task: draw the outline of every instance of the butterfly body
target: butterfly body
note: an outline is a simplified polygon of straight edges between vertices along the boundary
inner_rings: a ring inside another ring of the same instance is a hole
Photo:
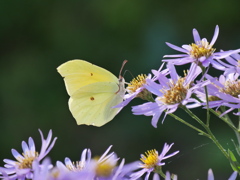
[[[84,124],[89,125],[97,126],[101,126],[105,124],[114,118],[120,109],[118,108],[112,108],[123,101],[123,97],[125,93],[124,80],[123,78],[119,80],[119,79],[110,72],[100,67],[83,60],[71,60],[61,65],[57,68],[58,72],[64,77],[65,86],[70,97],[68,104],[69,104],[69,108],[73,116],[76,120],[78,125]]]

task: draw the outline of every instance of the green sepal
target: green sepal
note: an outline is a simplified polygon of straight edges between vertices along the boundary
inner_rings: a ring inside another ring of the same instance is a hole
[[[144,100],[146,100],[150,102],[155,102],[154,97],[153,99],[152,93],[147,90],[148,89],[144,89],[136,96]]]

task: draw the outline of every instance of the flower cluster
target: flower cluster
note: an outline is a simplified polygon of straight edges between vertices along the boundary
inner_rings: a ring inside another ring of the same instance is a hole
[[[189,109],[202,106],[212,108],[218,108],[223,105],[230,108],[221,115],[223,115],[237,108],[240,108],[240,97],[239,68],[240,55],[238,53],[240,49],[234,50],[216,52],[216,50],[213,46],[217,39],[219,32],[219,28],[217,25],[210,44],[206,38],[201,39],[197,30],[193,28],[193,33],[194,43],[180,47],[167,43],[166,44],[173,49],[181,52],[185,54],[165,55],[163,61],[167,62],[166,69],[163,69],[163,64],[158,71],[152,70],[154,75],[151,79],[151,75],[141,77],[133,80],[134,83],[130,83],[127,88],[127,94],[125,96],[125,101],[115,107],[122,107],[126,105],[135,97],[139,97],[150,102],[131,107],[134,115],[139,115],[152,116],[152,125],[156,128],[159,119],[164,112],[166,114],[162,119],[163,122],[167,114],[172,114],[179,108],[185,108]],[[189,70],[185,71],[182,76],[178,75],[175,65],[182,65],[190,63],[190,67]],[[224,72],[219,78],[214,78],[207,73],[211,67]],[[129,91],[128,89],[134,89],[134,91]],[[240,113],[235,113],[236,115],[240,115]],[[154,98],[148,98],[154,96]]]
[[[152,116],[151,125],[156,128],[160,117],[163,123],[167,115],[171,115],[174,119],[184,124],[213,141],[223,154],[230,162],[233,172],[228,180],[235,180],[240,172],[240,164],[231,149],[226,150],[219,142],[210,129],[210,115],[215,115],[225,122],[234,132],[238,141],[235,144],[236,152],[240,157],[240,126],[233,122],[227,114],[232,111],[234,115],[240,116],[240,111],[235,111],[240,109],[240,54],[240,49],[216,52],[216,50],[213,46],[217,39],[219,32],[219,28],[217,25],[212,39],[209,43],[206,38],[201,39],[197,30],[193,28],[193,33],[194,43],[180,47],[166,42],[169,47],[184,54],[165,55],[163,60],[164,62],[158,70],[152,70],[152,74],[145,75],[141,74],[135,78],[129,83],[124,96],[124,101],[112,108],[122,108],[135,98],[140,98],[148,102],[132,107],[132,111],[134,115],[139,115]],[[22,144],[23,153],[20,154],[17,150],[12,149],[12,154],[16,160],[4,159],[4,166],[0,168],[0,178],[6,180],[75,180],[79,179],[90,180],[139,180],[143,178],[147,180],[151,178],[154,180],[160,180],[160,176],[166,180],[177,180],[177,175],[168,172],[164,173],[163,168],[166,164],[165,160],[179,153],[179,151],[169,152],[173,145],[165,143],[161,152],[154,149],[150,150],[140,155],[140,161],[136,161],[131,163],[125,163],[125,159],[120,159],[115,152],[110,152],[112,146],[109,146],[105,152],[99,157],[93,157],[90,149],[84,149],[81,154],[79,160],[73,162],[70,158],[66,157],[63,162],[59,161],[54,165],[47,156],[53,147],[57,139],[56,137],[52,139],[52,131],[50,130],[46,139],[45,139],[41,130],[39,130],[42,142],[40,151],[36,150],[35,144],[33,139],[29,137],[28,142],[23,141]],[[194,120],[200,125],[200,128],[188,122],[173,114],[180,107]],[[202,120],[189,109],[198,108],[207,109],[206,120]],[[189,70],[184,71],[181,76],[177,71],[176,65],[182,65],[190,63]],[[220,77],[213,77],[210,72],[212,68],[221,72]],[[208,180],[215,180],[211,168],[208,172]]]
[[[152,116],[151,125],[156,128],[160,117],[163,124],[167,114],[171,116],[176,120],[184,124],[213,141],[223,154],[230,162],[232,169],[240,174],[240,164],[231,149],[226,150],[219,142],[217,138],[213,134],[210,128],[211,115],[216,116],[227,124],[234,132],[238,142],[233,141],[237,155],[240,156],[240,119],[237,123],[231,119],[228,113],[232,111],[235,116],[240,116],[240,53],[240,49],[224,51],[222,50],[218,51],[213,47],[219,35],[219,28],[217,25],[212,39],[209,43],[205,37],[201,39],[197,30],[193,29],[193,36],[194,42],[180,47],[167,42],[166,44],[171,48],[183,54],[165,55],[162,61],[164,62],[158,70],[152,70],[153,75],[143,76],[140,78],[135,78],[132,82],[128,84],[127,90],[127,94],[125,94],[124,101],[115,107],[123,107],[136,97],[149,101],[132,107],[133,115],[139,115]],[[201,126],[201,128],[187,121],[182,119],[173,113],[179,108],[183,109],[187,114]],[[193,113],[190,109],[199,107],[206,111],[206,119],[202,119]],[[181,76],[177,73],[176,66],[189,64],[189,69],[184,71]],[[149,175],[149,171],[143,170],[132,175],[139,177],[142,173],[147,172],[147,178]],[[210,73],[218,71],[221,75],[218,77],[213,77]],[[158,154],[154,151],[149,151],[147,155],[152,156]],[[209,179],[213,179],[212,171],[209,171]],[[144,162],[149,160],[143,155]],[[235,174],[229,179],[236,179]],[[162,68],[166,62],[166,69]],[[151,165],[147,167],[153,167]]]
[[[99,157],[95,158],[92,157],[90,149],[85,149],[82,151],[80,160],[76,161],[71,161],[67,156],[64,161],[65,162],[57,161],[55,167],[51,162],[50,158],[46,156],[53,147],[57,138],[55,137],[51,142],[52,136],[52,131],[50,130],[46,140],[43,137],[41,130],[39,130],[42,140],[41,150],[39,154],[35,149],[35,145],[33,140],[30,136],[28,146],[25,141],[22,142],[23,156],[13,149],[12,152],[17,161],[7,159],[3,159],[5,163],[4,167],[0,167],[0,178],[7,180],[57,180],[78,180],[82,179],[87,180],[140,180],[146,172],[145,180],[148,180],[151,172],[154,173],[152,180],[160,180],[158,172],[162,172],[162,166],[166,165],[163,161],[177,154],[180,151],[176,151],[167,155],[167,154],[173,145],[173,143],[169,145],[165,143],[161,153],[154,149],[146,152],[145,155],[141,154],[141,161],[136,161],[125,165],[125,161],[123,158],[120,162],[115,152],[110,152],[112,146],[109,146],[107,150]],[[177,180],[177,175],[166,172],[165,180]],[[208,177],[209,180],[214,180],[213,174],[211,170],[209,170]],[[234,172],[231,176],[229,180],[235,180],[238,172]]]
[[[90,149],[85,149],[82,151],[80,160],[76,161],[72,161],[67,156],[64,161],[65,162],[57,161],[55,167],[51,162],[50,158],[46,156],[53,147],[57,138],[52,139],[52,132],[50,129],[46,141],[43,137],[41,130],[39,130],[41,136],[42,142],[40,153],[37,152],[35,146],[33,139],[29,138],[28,144],[23,140],[22,145],[23,151],[22,155],[13,149],[12,153],[16,160],[4,159],[5,164],[4,167],[0,167],[0,178],[7,180],[23,180],[27,179],[40,180],[74,180],[78,179],[91,180],[136,180],[143,176],[145,172],[147,173],[146,180],[152,171],[153,172],[165,165],[164,160],[173,156],[179,152],[179,150],[166,156],[173,144],[169,145],[165,144],[163,149],[160,154],[155,150],[149,151],[141,157],[141,161],[136,161],[125,165],[125,158],[120,161],[115,152],[110,152],[112,145],[99,157],[92,157]],[[157,179],[158,177],[153,178]]]
[[[28,140],[28,144],[24,141],[23,140],[22,145],[23,153],[21,154],[17,151],[14,149],[12,149],[12,153],[16,160],[16,161],[8,159],[7,159],[2,160],[6,163],[3,168],[2,166],[0,169],[3,178],[4,177],[10,179],[25,179],[25,178],[29,179],[33,178],[33,170],[32,172],[33,167],[33,163],[39,163],[50,151],[53,147],[57,138],[54,138],[52,142],[51,143],[52,135],[52,131],[50,130],[46,139],[45,140],[42,133],[40,129],[39,131],[41,136],[42,144],[40,152],[36,151],[35,144],[32,138],[30,136]],[[50,165],[46,168],[50,168],[51,166]]]

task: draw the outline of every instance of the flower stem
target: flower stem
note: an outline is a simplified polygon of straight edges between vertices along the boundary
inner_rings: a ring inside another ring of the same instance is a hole
[[[159,174],[161,177],[165,178],[167,176],[163,173],[162,168],[161,166],[157,166],[154,171],[154,172]]]
[[[221,116],[220,118],[220,114],[215,111],[216,110],[210,109],[209,109],[212,113],[222,120],[230,126],[234,131],[238,131],[238,129],[236,128],[227,114],[225,115],[223,116],[225,117]],[[226,110],[221,110],[224,112]],[[220,108],[222,109],[222,107]]]
[[[182,123],[195,130],[201,134],[202,135],[208,136],[205,132],[196,127],[185,121],[179,117],[173,114],[167,114],[171,116],[178,121]]]
[[[204,88],[206,99],[207,113],[207,120],[206,125],[209,126],[210,116],[209,110],[209,106],[208,91],[207,86],[204,86]],[[202,70],[202,74],[204,78],[204,80],[206,80],[205,76],[204,76],[207,71],[207,69],[205,67],[201,66],[200,66]]]
[[[230,119],[227,115],[227,113],[224,117],[220,116],[220,114],[211,108],[209,108],[209,111],[215,115],[226,123],[235,131],[239,131],[240,129],[240,115],[239,118],[239,129],[236,128]],[[193,97],[201,103],[204,103],[196,96]],[[227,118],[224,118],[225,117]]]
[[[209,125],[204,124],[196,115],[191,112],[193,111],[191,111],[185,107],[184,110],[194,119],[200,124],[201,124],[203,128],[208,132],[206,133],[208,138],[211,139],[220,150],[224,155],[228,160],[229,158],[228,153],[226,151],[218,141],[211,131],[209,127]]]

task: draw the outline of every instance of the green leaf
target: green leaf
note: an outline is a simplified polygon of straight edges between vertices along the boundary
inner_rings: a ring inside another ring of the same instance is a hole
[[[236,171],[240,172],[240,165],[235,156],[232,152],[232,151],[228,149],[228,153],[230,162],[230,164],[233,170]]]

